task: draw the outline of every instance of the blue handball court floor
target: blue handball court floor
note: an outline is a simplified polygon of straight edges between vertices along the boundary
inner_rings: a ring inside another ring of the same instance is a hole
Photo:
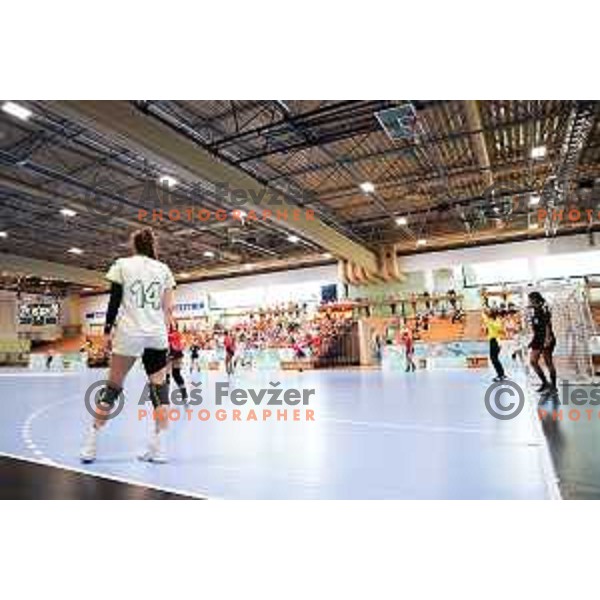
[[[230,388],[274,389],[271,383],[280,382],[279,388],[315,389],[308,406],[264,406],[271,396],[266,394],[260,407],[249,400],[244,406],[234,406],[228,398],[216,406],[215,384],[227,381],[224,373],[194,374],[193,381],[201,384],[203,404],[192,407],[191,413],[177,421],[172,422],[164,444],[170,460],[167,464],[149,464],[136,460],[153,423],[138,416],[145,377],[139,369],[132,372],[125,388],[127,399],[120,415],[109,422],[99,436],[97,462],[81,466],[78,456],[85,426],[91,421],[84,404],[85,389],[106,376],[103,370],[69,372],[0,371],[0,454],[192,496],[213,499],[553,499],[559,497],[556,476],[534,402],[528,399],[524,410],[513,420],[499,420],[488,414],[483,398],[493,376],[487,371],[442,370],[411,373],[366,370],[345,370],[290,372],[243,371],[230,380]],[[288,420],[263,419],[263,409],[275,411],[287,408]],[[197,412],[203,408],[211,414],[209,420],[201,421]],[[306,409],[314,410],[314,421],[305,421]],[[221,407],[227,419],[219,421],[215,415]],[[293,409],[299,410],[303,420],[293,421]],[[233,421],[233,409],[240,410],[241,421]],[[246,420],[253,409],[258,420]]]

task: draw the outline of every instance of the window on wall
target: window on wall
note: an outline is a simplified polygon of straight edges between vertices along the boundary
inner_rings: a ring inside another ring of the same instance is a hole
[[[263,305],[265,301],[265,287],[250,287],[239,290],[231,290],[211,293],[211,308],[218,309],[245,308]]]
[[[321,297],[321,288],[324,282],[318,281],[312,281],[310,282],[272,285],[267,288],[266,293],[266,300],[268,304],[272,304],[288,302],[319,302]]]
[[[591,251],[589,252],[584,252],[556,255],[542,256],[534,260],[536,276],[537,280],[556,278],[569,277],[600,274],[600,251]]]
[[[463,267],[465,286],[472,286],[491,285],[505,283],[514,283],[531,280],[532,276],[527,258],[513,259],[501,261],[494,261],[471,264]]]
[[[278,304],[291,302],[306,303],[319,303],[321,299],[321,288],[327,282],[319,281],[271,285],[216,292],[210,293],[210,308],[218,309],[249,308],[263,306],[272,306]]]

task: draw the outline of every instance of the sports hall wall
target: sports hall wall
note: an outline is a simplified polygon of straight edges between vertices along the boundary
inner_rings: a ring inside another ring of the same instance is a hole
[[[321,287],[330,284],[337,284],[339,298],[343,291],[343,287],[337,280],[337,265],[327,265],[318,267],[254,275],[237,275],[233,278],[179,284],[176,290],[175,299],[179,316],[193,316],[195,310],[199,314],[204,313],[209,303],[213,310],[239,308],[240,309],[271,305],[290,301],[319,300]],[[84,332],[89,333],[103,323],[108,300],[108,294],[82,296],[80,308]]]
[[[239,275],[233,278],[179,284],[176,293],[176,302],[180,305],[192,305],[209,295],[220,298],[223,302],[245,306],[262,306],[298,298],[296,291],[300,289],[315,294],[321,285],[336,283],[339,298],[343,298],[347,290],[348,297],[374,299],[396,293],[444,292],[450,289],[461,290],[464,297],[464,306],[467,310],[480,308],[479,291],[475,288],[463,288],[465,273],[475,280],[482,271],[491,270],[498,279],[508,281],[533,281],[555,277],[600,274],[600,235],[593,234],[528,241],[449,251],[425,253],[398,258],[400,269],[406,276],[405,282],[358,287],[343,285],[338,278],[337,265],[332,265],[255,275]],[[80,305],[80,319],[85,333],[91,324],[102,324],[107,304],[107,294],[83,296]]]
[[[395,293],[403,294],[418,293],[423,291],[442,293],[452,289],[462,289],[466,310],[480,308],[479,292],[475,289],[464,289],[465,275],[468,283],[492,277],[499,282],[532,282],[560,277],[600,274],[600,234],[582,235],[533,240],[457,250],[424,253],[398,258],[400,270],[406,275],[406,281],[363,287],[349,286],[349,297],[375,299]]]
[[[16,294],[13,292],[0,290],[0,338],[17,338],[17,313]]]
[[[79,296],[73,295],[58,300],[43,295],[21,294],[19,297],[15,291],[0,290],[0,339],[15,339],[20,336],[32,340],[53,340],[63,336],[76,335],[81,332],[81,309]],[[60,307],[59,312],[59,321],[54,325],[41,325],[32,326],[19,323],[18,311],[20,303],[51,302],[58,302]]]

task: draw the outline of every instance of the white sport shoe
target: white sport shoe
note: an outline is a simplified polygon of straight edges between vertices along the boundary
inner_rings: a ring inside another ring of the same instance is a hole
[[[168,462],[166,454],[162,451],[160,447],[160,443],[158,438],[155,438],[150,441],[147,450],[138,456],[139,460],[153,463],[162,464]]]
[[[96,454],[97,438],[98,431],[95,426],[91,426],[86,434],[81,450],[80,455],[80,459],[82,463],[89,463],[94,462],[96,458]]]
[[[138,459],[145,462],[149,462],[159,464],[163,464],[169,462],[165,454],[161,452],[153,451],[149,449],[143,453],[138,456]]]

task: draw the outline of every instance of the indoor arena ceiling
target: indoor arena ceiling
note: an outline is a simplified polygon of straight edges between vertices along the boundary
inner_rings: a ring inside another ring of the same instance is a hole
[[[162,256],[182,278],[223,274],[331,262],[332,255],[353,254],[368,263],[379,244],[392,243],[404,254],[595,229],[599,221],[582,219],[553,226],[538,224],[537,211],[541,208],[596,208],[600,200],[600,103],[583,101],[284,101],[143,101],[127,103],[126,108],[150,126],[161,127],[173,142],[183,139],[200,153],[249,181],[281,191],[293,203],[313,210],[318,224],[299,233],[280,221],[161,221],[153,224],[159,235]],[[83,119],[76,103],[60,102],[19,101],[17,105],[28,111],[0,110],[0,261],[9,254],[103,272],[114,258],[126,252],[128,235],[140,224],[138,211],[161,207],[162,196],[148,190],[161,176],[173,174],[178,180],[173,196],[181,202],[211,209],[233,207],[191,169],[174,170],[173,143],[131,144],[120,124]]]

